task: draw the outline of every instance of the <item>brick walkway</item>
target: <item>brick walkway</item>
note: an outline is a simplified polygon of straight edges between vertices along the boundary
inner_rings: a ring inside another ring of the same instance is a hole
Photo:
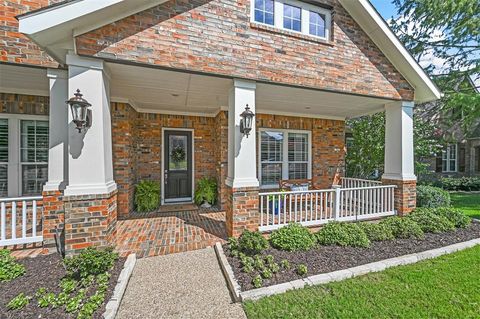
[[[223,242],[227,237],[225,227],[225,212],[199,209],[191,211],[163,213],[136,214],[124,220],[117,221],[117,250],[123,256],[133,252],[137,253],[137,258],[175,253],[200,249],[212,246],[217,242]]]

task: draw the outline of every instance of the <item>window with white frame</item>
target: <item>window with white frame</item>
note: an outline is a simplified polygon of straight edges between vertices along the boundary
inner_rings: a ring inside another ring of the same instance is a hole
[[[38,116],[22,116],[11,114],[0,117],[0,197],[12,197],[37,195],[41,194],[43,186],[47,180],[48,176],[49,125],[46,117]]]
[[[277,28],[296,32],[328,40],[330,35],[331,23],[331,11],[321,7],[295,0],[251,0],[251,18],[252,22],[273,26]]]
[[[451,144],[446,147],[446,148],[442,153],[442,171],[445,172],[456,172],[457,170],[457,145],[455,144]]]
[[[311,146],[310,137],[310,132],[301,131],[279,130],[260,130],[260,152],[259,175],[261,186],[265,188],[272,187],[278,187],[280,179],[303,179],[310,178],[311,174],[311,163],[310,150]]]

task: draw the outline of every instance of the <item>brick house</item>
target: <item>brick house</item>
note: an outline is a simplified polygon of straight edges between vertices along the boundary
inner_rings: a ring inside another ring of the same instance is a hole
[[[219,208],[225,212],[225,225],[228,235],[238,236],[244,229],[258,229],[263,223],[265,193],[276,189],[280,180],[310,179],[328,214],[354,202],[362,194],[352,189],[334,202],[332,186],[340,183],[344,168],[345,118],[385,111],[387,124],[384,184],[393,185],[390,212],[407,213],[415,207],[415,176],[413,171],[412,109],[415,104],[439,99],[441,93],[406,50],[367,0],[325,0],[311,1],[283,0],[211,0],[187,1],[142,0],[6,1],[0,7],[0,75],[0,151],[0,196],[6,198],[42,196],[36,205],[43,205],[41,241],[52,244],[54,229],[64,229],[67,254],[91,245],[115,244],[118,220],[133,213],[134,186],[142,179],[161,182],[162,205],[192,201],[196,184],[203,176],[216,178],[218,186]],[[78,88],[90,105],[90,125],[78,132],[66,102]],[[251,131],[246,135],[239,130],[247,104],[255,115]],[[387,202],[387,195],[367,190],[369,201]],[[304,208],[312,210],[312,193],[307,193]]]

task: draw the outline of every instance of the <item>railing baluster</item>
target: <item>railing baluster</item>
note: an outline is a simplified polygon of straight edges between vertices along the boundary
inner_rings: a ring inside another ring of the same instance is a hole
[[[26,201],[22,201],[22,238],[26,238],[27,236],[27,205]]]
[[[6,239],[6,211],[5,202],[1,202],[0,219],[0,238],[2,241]]]
[[[13,201],[12,203],[12,207],[11,228],[11,233],[12,231],[11,237],[12,239],[16,239],[16,207],[17,205],[15,201]]]
[[[260,203],[260,226],[262,227],[264,226],[263,217],[263,205],[264,197],[265,197],[264,195],[260,195],[259,197]]]

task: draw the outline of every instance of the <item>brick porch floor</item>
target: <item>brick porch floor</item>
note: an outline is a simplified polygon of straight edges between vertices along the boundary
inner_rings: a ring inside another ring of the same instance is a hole
[[[137,258],[150,256],[163,255],[167,254],[194,250],[212,246],[217,242],[224,242],[227,237],[225,227],[225,212],[221,211],[199,209],[198,210],[163,213],[135,214],[125,219],[117,221],[117,239],[116,250],[123,256],[133,252],[137,254]]]

